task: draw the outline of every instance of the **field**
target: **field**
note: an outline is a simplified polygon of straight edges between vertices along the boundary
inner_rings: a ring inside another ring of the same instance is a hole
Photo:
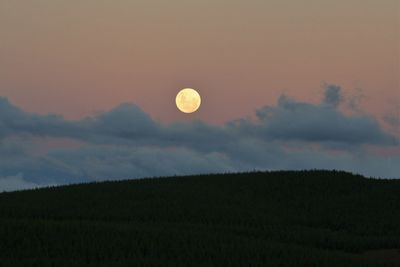
[[[84,184],[7,193],[0,193],[0,266],[229,266],[400,266],[400,180],[369,179],[348,173],[335,171],[282,171],[161,178]]]

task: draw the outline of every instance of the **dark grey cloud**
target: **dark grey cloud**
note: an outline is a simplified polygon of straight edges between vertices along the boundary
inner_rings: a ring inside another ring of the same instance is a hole
[[[346,101],[339,86],[327,85],[320,103],[301,102],[282,95],[275,106],[269,106],[256,110],[256,119],[239,119],[220,126],[212,125],[199,121],[163,124],[154,120],[137,106],[129,103],[123,104],[107,112],[75,121],[67,120],[57,115],[39,115],[26,112],[13,105],[6,98],[0,98],[0,175],[3,179],[0,183],[0,192],[9,179],[16,179],[15,188],[23,188],[22,183],[38,186],[108,179],[117,179],[233,171],[322,168],[327,169],[341,169],[369,175],[385,177],[400,177],[400,155],[384,156],[372,153],[367,147],[372,145],[382,147],[398,147],[398,138],[386,132],[375,118],[363,112],[351,113],[343,113],[339,107]],[[78,141],[79,145],[73,147],[65,146],[47,149],[43,152],[40,148],[40,139],[45,144],[48,139],[58,140],[63,138]]]
[[[400,129],[400,107],[399,110],[396,112],[387,113],[383,118],[386,123],[391,127],[398,130]]]
[[[61,116],[52,114],[50,115],[39,115],[25,112],[10,103],[6,98],[0,97],[0,138],[3,138],[7,136],[27,134],[38,136],[47,136],[60,137],[68,135],[74,137],[78,137],[79,133],[78,129],[74,123],[67,121]]]
[[[336,108],[337,107],[338,107],[340,103],[344,100],[344,97],[342,96],[341,87],[336,85],[325,85],[325,89],[323,102],[326,104]]]
[[[136,140],[150,138],[158,135],[159,125],[155,122],[137,106],[133,104],[125,103],[108,112],[102,113],[94,117],[90,117],[76,123],[82,131],[82,138],[85,139],[88,137],[92,138],[98,135],[126,139]]]
[[[398,143],[398,139],[383,130],[381,126],[375,118],[365,113],[348,115],[337,109],[338,104],[344,99],[341,96],[340,87],[336,86],[327,86],[325,90],[324,98],[321,104],[315,104],[296,101],[284,95],[279,98],[277,106],[271,107],[267,107],[257,110],[257,116],[260,121],[259,125],[247,125],[247,127],[253,127],[253,132],[257,132],[261,135],[267,138],[282,140],[293,140],[311,142],[334,143],[344,143],[348,145],[370,144],[389,145],[394,145]]]
[[[340,86],[328,85],[325,89],[324,100],[319,104],[315,104],[297,101],[284,95],[280,97],[276,106],[267,106],[256,111],[257,121],[243,119],[227,123],[225,126],[214,126],[198,121],[187,123],[177,123],[165,125],[155,121],[147,114],[134,104],[123,104],[110,111],[78,121],[67,121],[62,116],[50,115],[43,116],[24,112],[12,105],[5,99],[0,99],[0,132],[2,137],[21,134],[28,134],[37,136],[64,137],[82,140],[89,143],[106,144],[118,144],[172,146],[183,146],[202,151],[218,150],[232,144],[236,144],[238,140],[245,138],[255,138],[268,141],[272,140],[343,143],[350,145],[367,144],[392,145],[396,144],[397,138],[384,131],[381,126],[375,118],[365,113],[348,115],[337,109],[338,104],[343,100]]]

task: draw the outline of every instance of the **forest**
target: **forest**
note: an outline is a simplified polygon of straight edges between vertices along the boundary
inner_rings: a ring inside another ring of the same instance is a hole
[[[369,178],[340,171],[285,171],[221,174],[100,182],[0,193],[0,266],[223,266],[400,266],[400,180]]]

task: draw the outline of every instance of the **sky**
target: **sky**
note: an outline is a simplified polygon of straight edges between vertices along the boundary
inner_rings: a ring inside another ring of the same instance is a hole
[[[400,118],[400,2],[396,0],[306,0],[302,1],[286,0],[206,0],[200,1],[124,0],[108,1],[102,0],[72,1],[60,0],[14,1],[0,0],[0,191],[86,181],[259,169],[337,168],[372,176],[400,178]],[[185,87],[197,88],[202,97],[202,105],[198,112],[189,115],[179,112],[174,103],[176,92]]]

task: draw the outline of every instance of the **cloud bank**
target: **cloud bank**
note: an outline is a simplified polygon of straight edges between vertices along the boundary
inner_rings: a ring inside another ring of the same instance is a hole
[[[67,120],[58,115],[39,115],[26,112],[13,105],[5,98],[0,98],[0,178],[0,191],[21,188],[52,184],[61,184],[109,179],[117,179],[219,172],[288,169],[341,169],[360,173],[370,176],[400,178],[400,153],[393,153],[389,156],[376,151],[377,146],[381,152],[389,149],[396,151],[399,146],[399,138],[385,130],[376,118],[357,109],[344,112],[341,107],[347,101],[343,95],[340,87],[335,85],[325,85],[323,98],[320,103],[309,103],[296,100],[284,95],[279,98],[275,106],[266,106],[256,110],[255,119],[239,119],[220,126],[215,126],[199,121],[184,123],[163,124],[154,120],[136,105],[128,103],[123,104],[107,112],[75,121]],[[58,142],[56,146],[47,147],[49,140]]]

